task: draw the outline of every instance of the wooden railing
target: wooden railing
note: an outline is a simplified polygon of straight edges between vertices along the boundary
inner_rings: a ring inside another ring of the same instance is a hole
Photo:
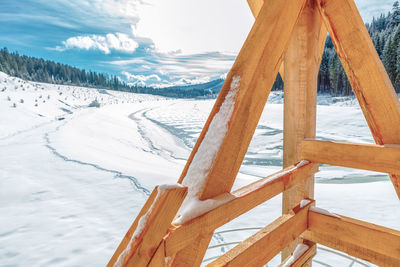
[[[171,224],[178,209],[186,194],[186,187],[179,187],[167,189],[160,193],[157,188],[152,193],[139,215],[128,232],[107,266],[113,266],[125,249],[125,255],[120,260],[121,266],[164,266],[166,260],[172,264],[174,256],[205,233],[209,233],[271,198],[300,183],[317,170],[317,164],[304,161],[300,164],[294,165],[244,187],[232,192],[231,200],[198,216],[182,225],[176,226]],[[297,205],[289,214],[285,214],[241,243],[207,266],[259,266],[266,263],[276,255],[291,242],[299,237],[309,244],[310,249],[289,266],[298,266],[315,253],[314,242],[339,250],[381,266],[400,266],[400,231],[394,230],[348,218],[340,215],[336,216],[323,214],[309,208],[316,203],[311,199],[306,205]],[[136,238],[131,239],[139,222],[145,216],[147,221]],[[400,153],[400,148],[392,148],[396,153]],[[227,196],[223,195],[214,199]]]
[[[397,194],[400,199],[400,103],[388,76],[353,0],[248,0],[256,20],[226,79],[216,102],[177,183],[190,186],[163,186],[155,189],[110,260],[108,266],[200,266],[214,230],[282,192],[282,216],[208,265],[211,266],[257,266],[266,263],[282,250],[282,259],[286,266],[309,266],[312,257],[315,253],[315,243],[319,243],[382,266],[400,266],[400,232],[353,219],[324,212],[314,207],[314,175],[320,163],[384,172],[389,174]],[[327,30],[342,63],[375,141],[376,145],[351,144],[316,140],[316,110],[317,78]],[[284,76],[284,127],[283,170],[232,192],[232,187],[262,113],[278,71]],[[175,226],[173,221],[182,205],[188,200],[211,204],[193,218]]]

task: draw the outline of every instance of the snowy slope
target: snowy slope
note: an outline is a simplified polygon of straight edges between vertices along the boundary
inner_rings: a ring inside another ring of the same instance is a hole
[[[4,215],[0,220],[0,266],[104,266],[110,257],[154,186],[159,184],[176,182],[194,143],[199,134],[215,100],[180,100],[151,96],[69,86],[52,85],[28,82],[0,73],[0,213]],[[400,212],[397,199],[387,175],[376,173],[329,166],[323,166],[317,176],[316,193],[317,205],[330,211],[394,228],[400,230]],[[282,153],[282,107],[280,93],[272,93],[271,102],[265,109],[243,165],[234,186],[237,188],[280,169]],[[322,96],[319,101],[317,128],[319,138],[358,142],[373,142],[360,110],[352,99],[335,102]],[[281,211],[281,200],[279,196],[221,228],[223,229],[264,226],[279,216]],[[212,239],[213,244],[239,241],[254,232],[250,230],[217,235]],[[336,266],[347,266],[350,261],[321,250],[315,259]],[[205,258],[220,254],[233,246],[225,246],[221,248],[210,249]],[[96,99],[103,105],[99,108],[89,108],[88,104]],[[270,266],[277,266],[276,258]]]

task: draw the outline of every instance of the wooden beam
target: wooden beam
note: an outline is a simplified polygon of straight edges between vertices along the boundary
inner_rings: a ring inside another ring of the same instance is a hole
[[[198,184],[189,188],[189,196],[193,194],[190,190],[196,190],[195,194],[201,200],[212,198],[224,193],[229,193],[231,189],[249,145],[276,77],[294,27],[305,4],[305,0],[268,0],[261,10],[234,64],[227,77],[209,117],[195,145],[179,180],[183,184]],[[206,245],[193,244],[182,251],[175,257],[174,261],[187,263],[191,266],[197,266],[202,262],[197,260],[204,256]],[[212,233],[204,237],[205,243],[210,241]],[[212,123],[216,117],[220,120],[227,120],[217,123]],[[192,174],[192,168],[199,168],[201,165],[201,169]],[[221,107],[227,107],[224,111],[219,114]],[[212,136],[207,136],[210,131]],[[199,178],[203,182],[199,184]],[[215,140],[221,139],[220,143]],[[225,127],[226,131],[222,131]],[[196,155],[200,151],[200,155]]]
[[[160,242],[170,226],[172,221],[176,214],[187,193],[187,188],[182,186],[178,187],[167,187],[159,186],[154,189],[152,198],[153,200],[151,205],[145,204],[147,211],[142,213],[143,214],[137,222],[135,232],[131,233],[131,238],[124,248],[120,253],[114,263],[109,262],[108,266],[113,266],[116,264],[119,266],[147,266],[160,244]]]
[[[400,231],[395,230],[346,217],[340,215],[340,218],[325,215],[309,210],[309,228],[302,236],[311,241],[342,251],[358,258],[363,259],[380,266],[400,266]]]
[[[258,15],[261,9],[263,4],[264,4],[264,0],[247,0],[248,3],[252,13],[255,19]],[[279,69],[279,72],[283,81],[284,78],[284,65],[282,62]]]
[[[288,261],[289,261],[291,257],[287,258],[279,267],[289,266],[292,267],[301,267],[307,264],[312,261],[312,258],[316,255],[316,251],[317,249],[316,244],[307,240],[303,240],[303,244],[307,245],[309,248],[292,263],[289,265]]]
[[[288,47],[285,58],[284,102],[283,157],[283,166],[286,167],[301,159],[300,143],[305,138],[315,138],[316,129],[317,82],[321,55],[322,52],[318,42],[320,35],[323,22],[318,10],[315,0],[308,0],[306,5],[295,28]],[[288,212],[302,200],[306,197],[313,198],[314,194],[314,177],[310,174],[309,179],[295,187],[283,193],[282,202],[282,213]],[[299,241],[299,239],[282,252],[282,260],[286,259],[293,251]],[[322,38],[326,38],[325,34]]]
[[[364,144],[358,144],[328,141],[308,140],[304,140],[301,145],[302,158],[313,162],[366,170],[396,174],[400,175],[400,145],[396,146],[384,146]]]
[[[333,1],[323,0],[318,0],[318,5],[319,9],[334,45],[354,91],[376,143],[380,145],[387,144],[400,144],[400,103],[397,95],[371,40],[367,30],[361,17],[353,0],[337,0]],[[392,181],[400,200],[400,176],[391,175]]]
[[[312,201],[300,209],[300,205],[293,209],[289,214],[285,214],[255,234],[245,240],[211,263],[206,266],[260,266],[268,262],[284,248],[304,232],[307,228],[307,216],[309,207],[315,203]]]
[[[308,178],[309,174],[317,171],[317,164],[305,164],[297,167],[292,166],[285,169],[232,192],[233,198],[229,201],[207,212],[180,226],[171,228],[169,234],[165,237],[166,245],[166,255],[171,256],[183,249],[195,241],[197,237],[213,231],[223,225],[261,204],[288,189]],[[214,199],[221,200],[221,198],[227,198],[224,194]]]

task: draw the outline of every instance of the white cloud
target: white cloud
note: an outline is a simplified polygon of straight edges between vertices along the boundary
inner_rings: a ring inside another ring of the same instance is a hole
[[[100,50],[106,54],[109,54],[113,50],[130,53],[134,52],[138,46],[137,42],[126,34],[120,33],[114,33],[116,34],[109,33],[104,36],[100,35],[96,35],[78,36],[72,37],[62,42],[63,46],[57,46],[56,49],[60,51],[76,48],[79,49],[91,50],[90,49],[96,50]]]
[[[138,85],[142,86],[146,85],[149,80],[155,80],[160,83],[161,79],[158,75],[154,74],[150,75],[138,75],[132,74],[128,72],[125,71],[121,73],[125,76],[129,83],[127,84],[132,85]]]
[[[136,31],[138,35],[148,37],[153,40],[157,50],[164,52],[182,50],[182,53],[198,53],[215,51],[226,52],[238,52],[242,45],[250,30],[254,20],[245,0],[204,0],[200,1],[196,0],[148,0],[152,4],[139,6],[139,14],[140,19],[136,26]]]

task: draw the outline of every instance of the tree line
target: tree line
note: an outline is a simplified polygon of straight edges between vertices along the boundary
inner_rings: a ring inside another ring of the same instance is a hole
[[[16,52],[10,53],[7,48],[0,49],[0,71],[23,79],[40,82],[75,85],[80,86],[102,88],[114,90],[160,95],[170,97],[193,98],[195,97],[216,96],[221,88],[223,83],[221,79],[202,84],[185,86],[178,86],[163,88],[155,88],[143,86],[132,86],[122,81],[116,76],[104,74],[77,68],[47,60],[20,55]],[[399,2],[395,1],[391,11],[386,14],[382,14],[377,18],[373,18],[371,23],[365,24],[370,35],[377,52],[381,59],[397,92],[400,92],[400,11]],[[329,36],[328,35],[322,58],[318,78],[318,92],[330,94],[335,96],[342,95],[352,95],[352,90],[342,65]],[[283,89],[283,82],[279,74],[274,84],[272,90],[279,90]]]
[[[73,85],[89,87],[96,87],[117,90],[125,90],[131,88],[123,82],[116,76],[111,76],[101,73],[83,70],[63,64],[58,63],[40,58],[31,57],[23,55],[19,55],[18,52],[10,53],[7,48],[0,49],[0,71],[12,76],[18,77],[27,80],[38,82]]]
[[[386,14],[382,14],[377,18],[373,18],[371,23],[365,24],[378,54],[381,59],[392,82],[397,92],[400,92],[400,11],[399,2],[395,1],[391,11]],[[328,93],[332,95],[351,95],[352,91],[351,87],[338,56],[335,50],[332,41],[328,35],[324,52],[322,57],[320,69],[318,77],[318,91],[322,93]]]

